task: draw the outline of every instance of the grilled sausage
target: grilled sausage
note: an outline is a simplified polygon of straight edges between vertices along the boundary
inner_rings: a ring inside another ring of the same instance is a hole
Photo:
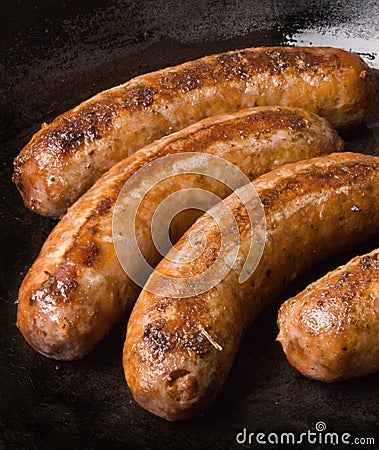
[[[276,105],[285,105],[301,107],[325,117],[337,128],[345,128],[362,122],[371,106],[375,110],[376,95],[374,78],[368,67],[358,55],[338,49],[328,48],[274,47],[245,49],[211,56],[137,77],[126,83],[97,95],[58,117],[50,125],[44,124],[16,158],[13,179],[27,207],[40,214],[51,217],[61,217],[70,205],[98,179],[106,170],[138,149],[163,136],[204,118],[217,114],[255,106]]]
[[[278,320],[279,332],[278,339],[281,343],[289,362],[304,375],[313,379],[330,382],[369,374],[379,370],[379,250],[375,250],[363,256],[359,256],[313,283],[302,292],[285,302],[280,309]]]
[[[123,362],[126,379],[136,401],[146,409],[169,420],[177,420],[203,413],[219,392],[230,370],[241,340],[252,319],[297,275],[325,256],[339,252],[379,231],[379,157],[348,153],[338,153],[284,166],[262,176],[252,183],[261,199],[266,216],[266,242],[262,257],[255,271],[247,281],[239,284],[239,275],[250,246],[251,228],[248,213],[249,199],[243,204],[238,196],[243,197],[249,183],[209,210],[215,215],[224,202],[234,215],[240,233],[238,257],[232,269],[222,281],[211,289],[199,295],[172,299],[171,290],[180,280],[198,275],[210,267],[217,258],[220,239],[220,229],[208,213],[199,218],[158,265],[139,296],[130,317],[124,349]],[[185,253],[197,248],[191,237],[195,231],[203,235],[207,243],[197,261],[176,265],[173,250]],[[235,247],[233,234],[226,243],[231,252]],[[174,278],[167,282],[163,276]]]
[[[74,359],[83,357],[109,330],[136,298],[137,288],[124,272],[117,258],[112,239],[112,217],[117,198],[126,181],[142,167],[163,156],[183,152],[200,152],[218,155],[236,165],[252,179],[263,173],[287,162],[308,158],[342,148],[342,141],[324,119],[300,109],[283,107],[262,107],[227,115],[209,118],[151,144],[113,167],[83,196],[74,204],[53,231],[45,243],[39,256],[25,278],[19,290],[17,325],[31,346],[46,356],[58,359]],[[220,184],[215,184],[213,179],[177,176],[177,186],[170,179],[161,193],[154,191],[144,204],[146,212],[137,216],[136,227],[143,233],[140,245],[147,260],[153,265],[160,260],[160,255],[155,250],[149,231],[154,210],[163,198],[179,188],[196,187],[209,190],[223,197],[230,193]],[[178,238],[195,219],[187,216],[187,221],[176,221],[176,234]]]

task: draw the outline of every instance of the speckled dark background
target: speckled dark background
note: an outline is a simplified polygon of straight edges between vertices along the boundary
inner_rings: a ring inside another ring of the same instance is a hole
[[[378,51],[379,25],[379,9],[377,1],[299,1],[284,0],[223,2],[206,0],[197,2],[155,1],[27,1],[17,0],[0,5],[0,360],[0,449],[114,449],[197,448],[224,449],[250,447],[237,445],[236,434],[245,427],[250,432],[314,432],[316,422],[324,421],[329,432],[348,433],[355,437],[375,437],[376,445],[360,448],[379,448],[379,375],[341,383],[324,384],[305,379],[289,366],[275,338],[277,304],[353,254],[373,248],[377,240],[312,270],[283,294],[276,304],[256,320],[243,343],[230,377],[216,403],[205,417],[171,424],[153,416],[135,404],[124,380],[121,361],[126,319],[84,360],[72,363],[51,361],[30,349],[15,327],[17,289],[55,222],[26,211],[11,181],[12,160],[41,124],[99,91],[120,83],[136,75],[215,52],[248,46],[286,44],[300,30],[312,29],[323,35],[326,29],[351,40],[353,51],[357,38],[372,44],[371,57]],[[371,124],[345,135],[348,149],[376,154],[379,144],[378,125]],[[309,448],[330,448],[330,445],[313,444]]]

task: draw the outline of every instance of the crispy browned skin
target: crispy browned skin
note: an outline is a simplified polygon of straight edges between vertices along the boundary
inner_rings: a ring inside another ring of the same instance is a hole
[[[340,153],[286,165],[258,178],[253,183],[264,205],[266,220],[266,245],[258,267],[250,278],[241,285],[237,279],[249,248],[251,228],[246,209],[234,193],[224,201],[237,219],[240,235],[240,257],[230,272],[218,285],[203,294],[185,298],[169,298],[164,294],[168,287],[158,273],[177,278],[188,278],[201,273],[212,265],[217,255],[220,237],[219,228],[207,214],[198,219],[174,247],[186,253],[191,247],[190,234],[195,230],[203,231],[208,245],[195,263],[182,264],[179,268],[165,258],[159,263],[136,302],[129,321],[124,350],[123,363],[127,382],[137,402],[146,409],[169,420],[178,420],[202,413],[216,397],[228,375],[243,335],[254,317],[292,280],[311,265],[327,255],[342,251],[379,230],[379,158],[360,154]],[[152,286],[159,286],[160,295],[148,292]],[[241,194],[247,187],[243,187],[235,192]],[[215,205],[213,213],[221,206]],[[170,251],[166,258],[173,258]],[[213,339],[208,339],[203,330]]]
[[[277,47],[269,48],[262,47],[235,51],[211,56],[137,77],[122,85],[103,92],[58,117],[50,125],[44,124],[24,148],[16,159],[13,179],[27,207],[43,215],[51,217],[61,217],[72,203],[96,181],[100,175],[117,162],[154,140],[206,117],[217,114],[255,106],[274,105],[285,105],[301,107],[324,117],[339,129],[362,123],[370,107],[375,112],[376,96],[374,78],[369,68],[358,55],[338,49],[328,48]]]
[[[295,368],[308,377],[327,382],[370,374],[379,370],[379,249],[365,255],[356,257],[347,264],[338,268],[312,284],[296,296],[286,301],[282,306],[279,313],[278,324],[280,331],[278,337],[289,361]]]
[[[325,120],[313,114],[296,108],[262,107],[207,119],[152,144],[119,163],[109,171],[83,196],[72,207],[52,232],[22,284],[19,291],[17,325],[31,346],[45,355],[57,359],[74,359],[83,357],[110,329],[135,299],[138,289],[125,274],[117,259],[112,239],[112,218],[116,199],[127,180],[143,166],[165,155],[183,152],[202,152],[220,156],[236,165],[252,179],[263,173],[287,162],[308,158],[342,148],[342,141]],[[229,194],[223,185],[214,183],[213,179],[182,175],[168,180],[161,191],[153,191],[143,204],[143,208],[135,223],[141,237],[140,245],[147,260],[154,265],[161,257],[154,249],[150,232],[151,219],[156,208],[163,198],[178,189],[197,187],[214,192],[223,197]],[[185,221],[175,221],[175,234],[178,238],[195,219],[191,216]]]

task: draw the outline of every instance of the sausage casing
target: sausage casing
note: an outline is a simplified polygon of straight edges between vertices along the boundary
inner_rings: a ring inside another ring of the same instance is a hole
[[[306,376],[314,379],[328,382],[366,375],[379,370],[379,249],[365,255],[357,257],[308,286],[305,290],[287,301],[281,307],[278,318],[279,333],[278,338],[289,361],[293,366]]]
[[[374,78],[369,68],[357,54],[326,47],[261,47],[234,51],[211,56],[137,77],[124,84],[102,92],[58,117],[50,124],[44,124],[16,158],[13,179],[27,207],[43,215],[51,217],[61,217],[70,205],[94,183],[106,170],[138,149],[167,134],[181,129],[201,119],[217,114],[255,106],[282,105],[301,107],[326,118],[337,128],[345,128],[362,122],[370,108],[375,109],[376,95]]]
[[[311,113],[295,108],[262,107],[206,119],[183,130],[155,142],[116,165],[100,178],[96,184],[72,206],[52,232],[19,289],[17,323],[18,327],[32,347],[47,356],[58,359],[74,359],[83,357],[111,328],[136,298],[137,288],[124,272],[117,258],[112,238],[112,220],[115,203],[122,188],[129,178],[142,167],[163,156],[183,152],[201,152],[220,156],[236,165],[251,179],[286,162],[308,158],[342,148],[342,141],[325,120]],[[151,220],[155,208],[163,198],[161,193],[153,191],[149,201],[144,202],[146,215],[137,216],[137,226],[142,234],[141,245],[143,253],[152,266],[159,261],[160,255],[155,251],[150,232]],[[167,196],[177,188],[196,187],[209,190],[224,198],[230,192],[206,178],[199,181],[196,177],[178,176],[175,187],[171,182],[162,192]],[[184,222],[176,221],[176,234],[179,238],[186,228]]]
[[[203,413],[219,392],[230,370],[241,340],[248,326],[256,315],[292,280],[301,272],[327,255],[343,251],[379,230],[379,157],[348,153],[339,153],[286,165],[263,175],[252,183],[264,206],[266,221],[266,243],[260,262],[251,277],[243,283],[239,283],[239,275],[250,247],[251,227],[246,208],[237,195],[242,196],[248,185],[241,188],[209,211],[215,215],[223,202],[234,215],[240,233],[238,257],[232,269],[222,281],[206,292],[192,297],[172,298],[166,294],[177,279],[190,278],[208,269],[216,259],[221,237],[217,223],[207,213],[198,219],[173,248],[177,251],[185,253],[192,249],[191,237],[195,231],[205,237],[207,245],[196,261],[177,265],[168,259],[174,259],[171,250],[157,266],[138,298],[130,317],[124,349],[123,362],[127,382],[137,402],[150,411],[169,420],[177,420]],[[234,250],[235,235],[231,235],[230,248]],[[166,283],[161,274],[175,279]]]

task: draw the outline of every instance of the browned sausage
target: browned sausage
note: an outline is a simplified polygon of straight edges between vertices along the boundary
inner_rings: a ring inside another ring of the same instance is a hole
[[[280,332],[278,338],[290,363],[307,377],[327,382],[370,374],[379,370],[379,249],[365,255],[357,257],[313,283],[302,292],[285,302],[280,309],[278,321]]]
[[[220,227],[207,213],[198,219],[160,263],[146,284],[135,305],[130,318],[124,349],[123,363],[127,382],[136,401],[151,412],[170,420],[176,420],[202,413],[216,397],[229,373],[241,340],[253,318],[297,275],[322,258],[348,248],[379,230],[379,158],[360,154],[340,153],[286,165],[262,176],[252,183],[263,202],[266,220],[266,242],[262,257],[255,271],[247,281],[239,284],[239,275],[249,249],[252,230],[247,210],[249,199],[243,204],[237,195],[242,196],[251,185],[246,185],[210,210],[214,215],[225,203],[234,216],[240,233],[238,257],[231,271],[213,288],[199,295],[176,298],[172,296],[172,287],[187,279],[200,274],[213,265],[217,258],[220,245]],[[176,264],[173,250],[186,253],[196,251],[197,244],[191,237],[195,233],[204,235],[207,245],[195,262]],[[225,238],[229,252],[234,251],[236,242],[234,234]],[[168,282],[161,276],[172,277]]]
[[[342,148],[342,141],[323,118],[299,109],[283,107],[262,107],[207,119],[152,144],[119,163],[108,172],[82,197],[70,209],[53,231],[44,245],[39,256],[25,278],[19,291],[17,325],[31,346],[45,355],[57,359],[74,359],[83,357],[110,329],[135,299],[137,292],[136,287],[123,270],[117,258],[112,239],[112,217],[117,198],[126,181],[142,167],[166,155],[188,152],[201,152],[220,156],[236,165],[252,179],[263,173],[287,162],[308,158]],[[169,180],[162,192],[153,191],[143,204],[146,212],[137,216],[137,226],[142,236],[140,245],[147,260],[154,265],[161,257],[155,250],[150,232],[151,220],[156,207],[164,197],[178,189],[189,187],[198,187],[209,190],[224,198],[230,192],[207,177],[201,179],[191,176],[176,176],[176,183]],[[175,224],[175,233],[178,238],[195,219],[187,216],[187,221],[178,220]]]
[[[285,105],[301,107],[324,117],[338,128],[345,128],[362,122],[370,108],[375,109],[376,96],[374,78],[369,68],[357,54],[327,47],[311,48],[262,47],[234,51],[211,56],[137,77],[126,83],[97,95],[58,117],[50,124],[44,124],[15,160],[14,181],[23,198],[25,205],[36,212],[49,217],[61,217],[72,203],[82,194],[111,166],[152,141],[206,117],[221,113],[254,106],[275,105]]]

